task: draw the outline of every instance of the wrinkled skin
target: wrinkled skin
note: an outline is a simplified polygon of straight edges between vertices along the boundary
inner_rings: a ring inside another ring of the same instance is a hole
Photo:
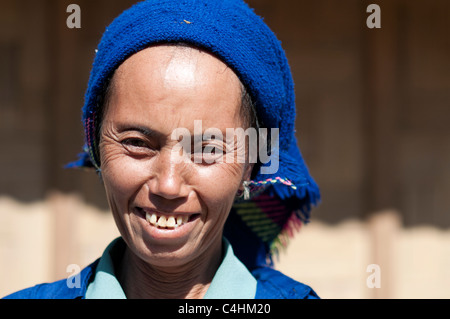
[[[193,48],[161,45],[145,49],[127,59],[114,73],[100,133],[100,150],[102,177],[110,206],[119,231],[128,246],[117,274],[128,298],[201,298],[206,291],[222,259],[222,234],[224,225],[238,190],[242,188],[242,182],[249,179],[252,166],[247,163],[227,163],[218,161],[207,163],[190,160],[179,161],[172,150],[178,141],[171,138],[173,131],[177,128],[186,128],[194,136],[194,120],[202,120],[203,131],[210,127],[219,129],[225,133],[226,128],[237,128],[243,126],[240,114],[241,98],[241,89],[239,80],[232,70],[214,56]],[[165,215],[184,214],[197,217],[175,231],[158,229],[145,221],[145,210]],[[225,149],[228,145],[215,145]],[[238,145],[231,150],[237,151]]]

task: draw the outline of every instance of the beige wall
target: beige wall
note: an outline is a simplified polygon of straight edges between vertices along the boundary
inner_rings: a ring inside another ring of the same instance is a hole
[[[303,227],[286,249],[275,260],[276,268],[295,279],[310,285],[323,298],[450,298],[450,231],[443,231],[429,226],[403,228],[395,212],[384,212],[374,217],[367,223],[351,219],[332,226],[316,220]],[[83,267],[89,264],[99,257],[110,241],[119,235],[111,215],[106,211],[101,211],[81,201],[79,197],[54,194],[45,201],[26,204],[0,196],[0,296],[40,283],[66,278],[74,273],[67,271],[67,266],[73,264]],[[373,272],[367,272],[367,267],[372,264],[380,265],[380,288],[369,288],[366,281]],[[69,232],[60,233],[65,226]]]
[[[109,213],[83,204],[77,197],[57,195],[52,195],[48,200],[24,204],[6,197],[0,197],[0,295],[3,296],[19,289],[25,288],[39,283],[54,281],[58,279],[67,278],[71,273],[67,273],[67,265],[76,264],[83,268],[98,258],[111,240],[118,236],[118,232]]]

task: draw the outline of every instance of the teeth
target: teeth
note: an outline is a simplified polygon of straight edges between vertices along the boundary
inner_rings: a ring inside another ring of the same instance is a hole
[[[169,217],[163,216],[158,217],[155,213],[146,213],[146,219],[150,224],[160,228],[176,228],[188,222],[189,218],[190,217],[186,215],[170,216]]]
[[[169,227],[174,227],[176,225],[175,218],[172,216],[168,218],[167,221],[166,226]]]
[[[166,218],[165,216],[161,216],[158,220],[158,222],[157,223],[159,227],[166,227]]]
[[[157,219],[156,213],[155,215],[154,213],[150,215],[150,214],[147,213],[146,216],[147,221],[151,224],[154,225],[156,225]]]

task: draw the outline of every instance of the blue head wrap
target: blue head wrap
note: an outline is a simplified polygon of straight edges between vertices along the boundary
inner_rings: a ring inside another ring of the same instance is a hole
[[[251,191],[249,201],[236,201],[225,226],[225,235],[232,244],[238,257],[250,268],[271,263],[271,257],[301,223],[308,221],[311,205],[317,204],[320,199],[319,188],[311,177],[303,160],[294,134],[295,110],[294,84],[285,54],[278,39],[260,17],[241,0],[149,0],[138,3],[122,13],[106,28],[98,48],[86,92],[82,118],[85,130],[86,142],[83,152],[77,162],[72,163],[68,167],[101,167],[95,137],[99,110],[109,79],[122,62],[135,53],[153,44],[181,42],[190,44],[212,53],[233,69],[247,89],[255,106],[258,119],[263,127],[279,129],[278,169],[268,174],[263,171],[271,162],[258,166],[249,185]]]

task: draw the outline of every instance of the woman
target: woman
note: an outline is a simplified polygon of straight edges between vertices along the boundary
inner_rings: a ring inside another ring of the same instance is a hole
[[[10,298],[316,298],[316,293],[309,287],[295,281],[271,268],[271,257],[290,232],[308,218],[311,205],[319,201],[319,190],[304,165],[294,135],[295,110],[293,84],[286,58],[278,40],[260,18],[241,0],[217,1],[170,1],[144,1],[123,12],[106,30],[98,48],[87,90],[83,116],[86,138],[85,152],[73,166],[94,167],[101,177],[110,207],[121,236],[108,246],[101,258],[81,271],[79,287],[69,288],[66,280],[40,285],[12,294]],[[258,159],[248,155],[256,142],[258,147]],[[247,131],[247,143],[236,133]],[[279,134],[266,136],[263,127]],[[249,132],[258,132],[257,140],[252,139]],[[269,159],[260,156],[266,153]]]

